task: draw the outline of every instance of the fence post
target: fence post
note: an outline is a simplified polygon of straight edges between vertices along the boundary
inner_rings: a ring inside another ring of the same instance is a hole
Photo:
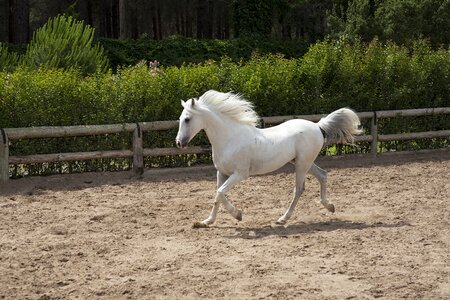
[[[378,137],[377,118],[377,114],[375,110],[373,113],[373,117],[371,119],[371,134],[372,138],[371,147],[371,153],[374,157],[375,156],[377,155]]]
[[[9,177],[9,151],[8,138],[6,133],[4,129],[0,127],[0,183],[8,181]]]
[[[139,123],[136,123],[136,127],[133,133],[133,171],[134,171],[136,175],[140,176],[142,175],[144,170],[143,151],[143,142],[142,131],[141,127]]]

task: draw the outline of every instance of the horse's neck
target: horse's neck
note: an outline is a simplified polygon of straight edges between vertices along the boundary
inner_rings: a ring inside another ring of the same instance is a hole
[[[212,146],[216,152],[226,148],[229,144],[234,142],[233,140],[238,138],[242,138],[242,134],[247,131],[243,129],[249,126],[248,125],[242,124],[228,118],[223,118],[213,113],[207,118],[207,123],[205,127],[205,131]]]

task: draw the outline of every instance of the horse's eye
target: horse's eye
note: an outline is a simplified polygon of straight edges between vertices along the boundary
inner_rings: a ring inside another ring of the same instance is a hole
[[[185,121],[185,123],[189,123],[190,119],[191,118],[186,118]]]

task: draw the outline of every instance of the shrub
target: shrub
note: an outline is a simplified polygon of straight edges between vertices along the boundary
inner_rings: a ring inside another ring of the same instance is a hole
[[[253,55],[248,62],[235,62],[230,58],[225,57],[218,62],[210,61],[200,64],[185,64],[181,66],[159,66],[157,62],[141,62],[134,66],[120,68],[117,72],[95,73],[84,77],[80,70],[67,70],[44,68],[32,71],[22,67],[9,74],[3,71],[0,78],[1,107],[5,113],[0,120],[3,127],[50,125],[66,125],[147,121],[174,119],[178,117],[180,100],[198,96],[207,90],[214,89],[241,93],[255,104],[258,113],[265,116],[291,114],[326,113],[343,106],[349,106],[360,111],[446,106],[450,105],[449,89],[450,61],[446,50],[432,50],[426,42],[417,42],[411,50],[389,43],[384,45],[375,40],[368,47],[361,44],[350,45],[343,42],[325,41],[314,45],[302,59],[288,59],[280,55]]]
[[[450,74],[450,62],[448,53],[444,50],[432,50],[426,42],[421,41],[416,43],[412,49],[397,46],[392,43],[382,44],[375,40],[367,46],[359,43],[352,45],[341,42],[326,41],[315,44],[301,60],[301,78],[309,103],[314,103],[319,110],[330,111],[342,106],[350,106],[361,111],[446,106],[450,105],[448,82]]]
[[[4,43],[0,43],[0,71],[3,70],[12,71],[17,65],[19,60],[19,56],[14,52],[9,52],[7,47]]]
[[[3,85],[2,93],[3,95],[2,107],[7,113],[6,124],[1,125],[5,127],[21,127],[32,126],[61,125],[82,124],[87,123],[87,118],[95,112],[89,105],[90,99],[82,93],[86,91],[79,88],[83,80],[79,73],[75,71],[66,71],[59,69],[51,69],[43,68],[31,72],[25,68],[18,68],[15,72],[8,74],[2,73]],[[90,110],[90,113],[85,113]]]
[[[223,56],[230,57],[232,61],[237,62],[242,59],[246,61],[250,59],[253,52],[257,52],[261,54],[278,53],[284,54],[288,58],[297,58],[302,56],[307,50],[308,45],[306,42],[290,41],[283,41],[265,38],[239,38],[228,40],[220,40],[216,39],[210,40],[196,39],[179,36],[171,36],[173,37],[158,41],[147,38],[142,38],[135,40],[122,40],[101,38],[99,41],[104,48],[114,70],[124,66],[134,65],[143,60],[151,61],[158,60],[163,66],[176,66],[180,67],[184,64],[196,64],[211,60],[220,61]]]
[[[33,33],[33,37],[22,60],[23,65],[31,67],[63,68],[66,69],[76,68],[80,70],[82,74],[90,74],[99,70],[104,72],[108,65],[107,59],[103,52],[103,48],[97,44],[93,45],[94,32],[94,28],[84,24],[82,21],[78,21],[71,17],[61,16],[57,16],[49,21],[42,27]]]

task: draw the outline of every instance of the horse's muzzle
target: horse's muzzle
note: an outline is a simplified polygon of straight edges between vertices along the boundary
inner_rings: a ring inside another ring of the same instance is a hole
[[[188,143],[189,142],[185,139],[179,140],[177,138],[176,143],[177,147],[179,148],[183,148],[187,147]]]

